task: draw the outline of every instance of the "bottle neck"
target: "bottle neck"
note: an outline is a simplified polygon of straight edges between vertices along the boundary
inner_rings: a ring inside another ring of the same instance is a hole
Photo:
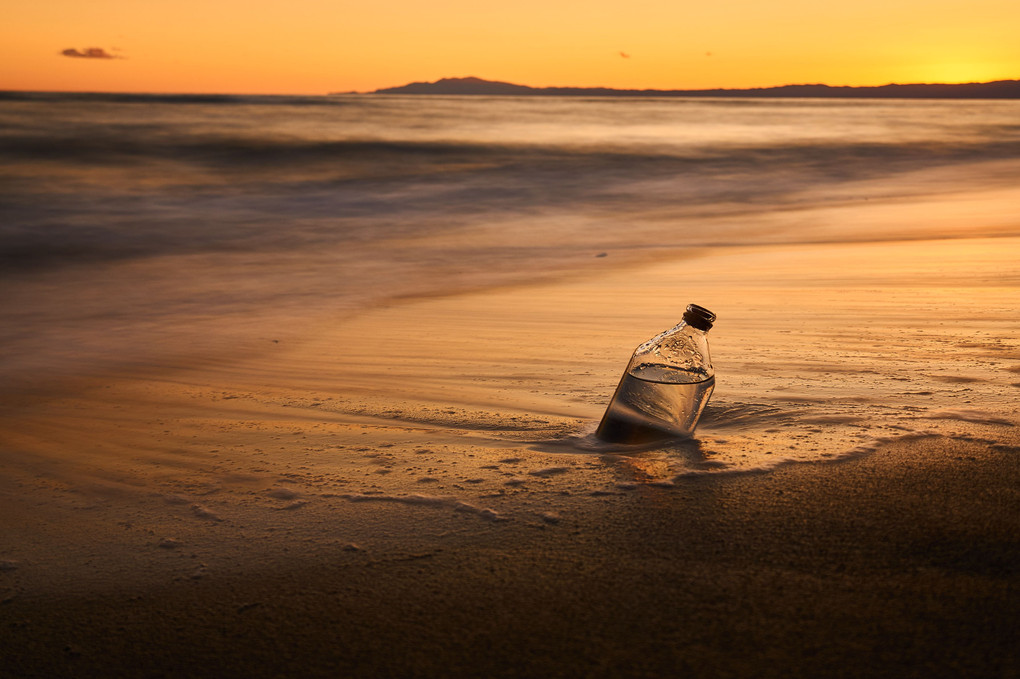
[[[663,334],[663,336],[674,334],[681,333],[693,338],[700,339],[707,338],[707,335],[710,328],[703,329],[697,326],[682,320],[680,323],[671,330]]]
[[[705,337],[711,328],[711,325],[707,328],[702,328],[684,321],[681,321],[678,327],[684,329],[682,330],[693,336]]]

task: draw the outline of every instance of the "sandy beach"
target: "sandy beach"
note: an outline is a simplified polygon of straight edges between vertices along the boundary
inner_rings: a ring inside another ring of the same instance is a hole
[[[156,362],[7,388],[0,427],[0,675],[18,677],[394,676],[1017,677],[1020,446],[1015,405],[1020,390],[1017,237],[985,237],[697,248],[616,259],[612,249],[564,278],[443,295],[408,296],[360,313],[252,320],[238,351],[172,356]],[[718,385],[695,439],[637,451],[600,446],[590,435],[634,346],[677,321],[686,302],[705,305],[720,316],[710,335]]]
[[[0,679],[1020,679],[1020,1],[903,2],[436,2],[8,0],[0,17],[0,429]]]

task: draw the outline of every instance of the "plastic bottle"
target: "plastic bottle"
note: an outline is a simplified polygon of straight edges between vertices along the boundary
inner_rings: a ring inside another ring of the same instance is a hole
[[[596,432],[596,437],[608,443],[641,444],[670,438],[691,436],[715,386],[714,370],[711,362],[706,334],[716,319],[715,314],[695,304],[689,304],[679,325],[641,344],[635,351]]]

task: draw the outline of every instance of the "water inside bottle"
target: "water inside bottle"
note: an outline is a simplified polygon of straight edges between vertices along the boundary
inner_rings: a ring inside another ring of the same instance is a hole
[[[643,444],[670,438],[691,436],[699,418],[714,389],[715,378],[692,372],[672,370],[664,366],[640,366],[625,373],[595,435],[605,442],[629,444]]]

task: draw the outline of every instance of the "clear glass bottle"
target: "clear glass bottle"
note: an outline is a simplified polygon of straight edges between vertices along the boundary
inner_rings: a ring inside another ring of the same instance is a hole
[[[641,444],[670,438],[691,436],[715,386],[714,373],[706,335],[716,318],[715,314],[695,304],[689,304],[679,325],[645,342],[636,349],[596,432],[596,437],[608,443]]]

